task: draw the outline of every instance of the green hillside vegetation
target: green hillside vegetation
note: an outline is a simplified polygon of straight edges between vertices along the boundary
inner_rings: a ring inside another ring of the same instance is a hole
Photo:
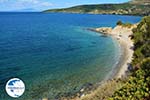
[[[129,3],[138,4],[146,4],[144,5],[149,4],[150,4],[150,0],[133,0]]]
[[[134,44],[135,46],[134,51],[135,49],[134,55],[134,59],[132,63],[133,69],[133,70],[132,74],[127,81],[123,86],[121,89],[117,90],[109,100],[150,100],[150,66],[150,16],[148,17],[144,17],[140,23],[137,27],[137,28],[133,30],[134,34]]]
[[[73,13],[84,13],[99,14],[117,14],[132,15],[150,15],[150,5],[149,1],[145,0],[132,0],[134,1],[120,4],[103,4],[87,5],[75,6],[73,7],[61,9],[52,9],[44,11],[45,12],[58,12]]]

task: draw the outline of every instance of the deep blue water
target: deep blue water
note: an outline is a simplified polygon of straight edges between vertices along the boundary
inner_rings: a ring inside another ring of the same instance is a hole
[[[77,91],[84,85],[87,83],[91,83],[93,84],[103,80],[109,75],[117,62],[119,58],[119,50],[118,45],[115,40],[110,37],[104,37],[97,33],[86,30],[86,28],[94,27],[109,26],[114,27],[117,21],[121,20],[125,22],[135,23],[139,21],[141,17],[130,16],[108,15],[101,15],[79,14],[70,14],[52,13],[48,14],[40,13],[0,13],[0,100],[12,100],[5,92],[5,85],[7,81],[11,78],[17,77],[23,80],[26,86],[26,90],[24,94],[20,99],[26,99],[33,98],[46,97],[53,98],[59,94],[62,94],[70,92],[73,93]]]

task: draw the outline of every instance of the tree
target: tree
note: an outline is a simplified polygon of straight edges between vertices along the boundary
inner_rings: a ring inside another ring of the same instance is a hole
[[[119,20],[117,23],[117,25],[122,25],[123,24],[122,21]]]

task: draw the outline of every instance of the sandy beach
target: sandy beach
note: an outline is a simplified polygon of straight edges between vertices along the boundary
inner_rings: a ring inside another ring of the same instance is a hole
[[[133,34],[132,29],[136,27],[136,25],[133,25],[133,26],[129,28],[130,27],[118,26],[117,26],[110,31],[111,32],[107,34],[109,34],[118,41],[118,42],[120,46],[121,51],[120,60],[117,65],[117,69],[115,75],[114,79],[115,78],[120,78],[126,76],[126,72],[129,70],[130,64],[132,60],[134,50],[133,52],[133,50],[134,44],[133,46],[133,41],[132,41],[130,36]]]
[[[138,25],[136,24],[132,25],[131,27],[127,27],[119,25],[114,28],[108,27],[102,27],[93,29],[89,29],[96,32],[103,33],[104,35],[108,35],[117,40],[119,44],[121,52],[120,59],[118,62],[118,63],[115,69],[112,73],[113,73],[113,78],[120,78],[124,76],[126,76],[126,72],[127,72],[130,66],[131,60],[132,62],[133,52],[134,52],[133,50],[134,44],[133,46],[133,41],[132,41],[130,36],[133,34],[132,29],[136,27]]]

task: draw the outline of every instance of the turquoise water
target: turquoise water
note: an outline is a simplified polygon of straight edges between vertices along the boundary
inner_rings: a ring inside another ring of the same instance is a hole
[[[118,45],[111,37],[104,37],[100,34],[86,30],[86,28],[105,26],[110,26],[114,27],[116,22],[119,20],[126,22],[136,23],[141,19],[140,17],[130,16],[108,15],[101,15],[79,14],[70,14],[52,13],[48,14],[40,13],[0,13],[0,99],[5,100],[13,100],[5,92],[5,85],[8,80],[15,77],[19,78],[23,80],[26,86],[26,90],[23,96],[17,100],[23,99],[28,100],[26,99],[45,97],[54,98],[59,95],[67,93],[73,93],[80,90],[85,84],[90,83],[94,84],[103,80],[110,74],[116,63],[119,60]]]

